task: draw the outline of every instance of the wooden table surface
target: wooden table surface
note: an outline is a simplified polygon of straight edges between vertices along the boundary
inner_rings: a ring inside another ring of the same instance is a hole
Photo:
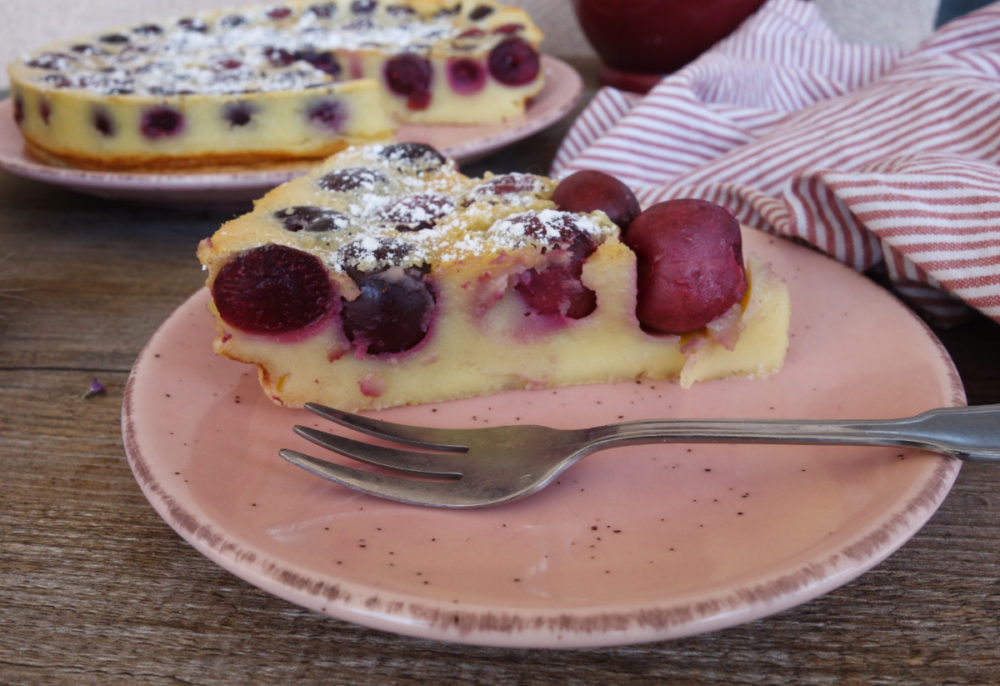
[[[1000,467],[969,463],[934,518],[896,554],[858,579],[807,604],[749,624],[686,639],[634,646],[572,651],[543,651],[473,647],[400,637],[338,621],[294,606],[236,578],[195,551],[159,518],[141,494],[124,458],[119,419],[123,388],[136,355],[161,322],[203,283],[194,247],[234,211],[142,206],[86,196],[0,173],[0,463],[4,467],[0,497],[0,684],[276,684],[280,683],[505,684],[555,683],[834,684],[998,684],[1000,673]],[[982,319],[940,334],[965,382],[970,404],[1000,402],[1000,324]],[[476,164],[471,171],[516,169],[544,172],[568,121]],[[104,396],[80,399],[95,376],[108,388]]]

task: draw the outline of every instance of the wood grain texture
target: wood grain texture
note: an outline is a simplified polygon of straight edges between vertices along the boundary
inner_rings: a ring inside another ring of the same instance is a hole
[[[677,641],[596,650],[539,651],[468,647],[399,637],[355,626],[306,611],[248,585],[196,553],[156,515],[139,491],[124,458],[119,425],[121,395],[131,363],[156,327],[203,282],[193,248],[233,212],[135,206],[70,193],[0,174],[0,256],[9,255],[0,272],[0,463],[3,467],[0,506],[0,684],[270,684],[298,682],[344,684],[752,684],[996,684],[1000,666],[1000,468],[968,463],[941,509],[915,537],[881,565],[835,591],[805,605],[747,625]],[[1000,402],[1000,325],[979,320],[939,335],[954,356],[972,403]],[[514,145],[470,169],[545,171],[564,126]],[[95,376],[107,387],[107,394],[85,400],[80,397]]]

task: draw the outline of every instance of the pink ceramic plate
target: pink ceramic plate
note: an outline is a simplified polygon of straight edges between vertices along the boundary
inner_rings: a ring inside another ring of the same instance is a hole
[[[945,497],[960,468],[957,460],[907,449],[781,446],[667,445],[621,448],[588,457],[545,491],[522,501],[489,509],[457,511],[405,506],[354,493],[285,463],[276,453],[283,446],[318,451],[290,432],[294,423],[318,424],[310,413],[276,407],[261,394],[251,367],[216,357],[209,348],[213,333],[204,289],[181,306],[151,339],[133,369],[122,410],[126,453],[141,488],[157,512],[199,552],[258,587],[309,609],[378,629],[446,641],[521,647],[588,647],[667,639],[735,625],[802,603],[843,584],[885,558],[921,527]],[[472,426],[516,422],[574,426],[659,416],[802,417],[890,417],[964,402],[963,389],[947,353],[919,320],[879,287],[839,264],[781,239],[750,231],[745,245],[787,278],[794,301],[791,345],[784,371],[770,379],[707,382],[685,392],[673,383],[636,383],[523,392],[382,412],[388,419],[432,425]]]
[[[41,162],[25,152],[22,138],[13,120],[10,99],[0,102],[0,168],[12,174],[98,196],[158,203],[200,205],[225,205],[245,202],[261,196],[269,189],[300,174],[308,165],[279,170],[236,172],[151,174],[93,171],[54,166]],[[546,87],[532,102],[522,117],[493,125],[457,126],[404,126],[397,131],[397,139],[430,143],[459,162],[469,162],[548,127],[570,112],[582,95],[582,78],[571,66],[553,57],[543,56],[543,67],[546,72]]]

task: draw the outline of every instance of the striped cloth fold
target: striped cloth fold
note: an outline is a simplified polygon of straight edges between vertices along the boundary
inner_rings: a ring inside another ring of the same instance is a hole
[[[858,270],[884,272],[899,295],[937,324],[948,325],[964,320],[973,309],[1000,321],[1000,1],[943,26],[913,51],[841,42],[828,28],[814,4],[800,0],[770,0],[732,35],[643,96],[602,88],[572,126],[553,161],[552,175],[558,177],[577,169],[597,167],[628,182],[644,205],[675,197],[698,197],[730,207],[744,224],[804,240]]]

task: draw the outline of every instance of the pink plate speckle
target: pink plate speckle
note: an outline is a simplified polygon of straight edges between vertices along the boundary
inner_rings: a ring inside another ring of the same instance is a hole
[[[22,137],[13,120],[11,99],[0,102],[0,168],[14,175],[103,197],[161,204],[204,206],[242,204],[259,197],[272,188],[303,173],[311,165],[293,165],[282,169],[196,173],[142,173],[83,170],[46,164],[25,152]],[[486,125],[448,126],[443,125],[401,126],[395,135],[398,140],[427,142],[459,162],[469,162],[548,127],[569,113],[581,97],[583,89],[582,77],[570,66],[557,58],[542,56],[547,79],[544,89],[530,104],[524,115],[501,123]]]
[[[290,432],[293,423],[319,424],[310,413],[273,406],[260,392],[253,369],[212,354],[213,329],[204,289],[183,304],[151,339],[134,367],[123,404],[123,432],[128,458],[141,488],[157,512],[198,551],[259,588],[307,608],[371,627],[413,636],[473,644],[532,647],[588,647],[662,640],[732,626],[789,608],[836,588],[884,559],[913,535],[942,502],[959,470],[959,461],[904,448],[666,445],[620,448],[589,457],[540,494],[510,505],[471,511],[436,510],[382,501],[338,487],[284,462],[276,453],[283,446],[317,451]],[[909,415],[935,406],[964,404],[964,394],[951,360],[927,328],[894,298],[855,272],[790,242],[752,231],[746,237],[746,249],[771,262],[793,292],[793,338],[784,371],[769,379],[707,382],[685,392],[673,383],[631,383],[515,393],[382,412],[394,421],[459,426],[525,422],[572,426],[660,416],[803,417],[883,417]]]

